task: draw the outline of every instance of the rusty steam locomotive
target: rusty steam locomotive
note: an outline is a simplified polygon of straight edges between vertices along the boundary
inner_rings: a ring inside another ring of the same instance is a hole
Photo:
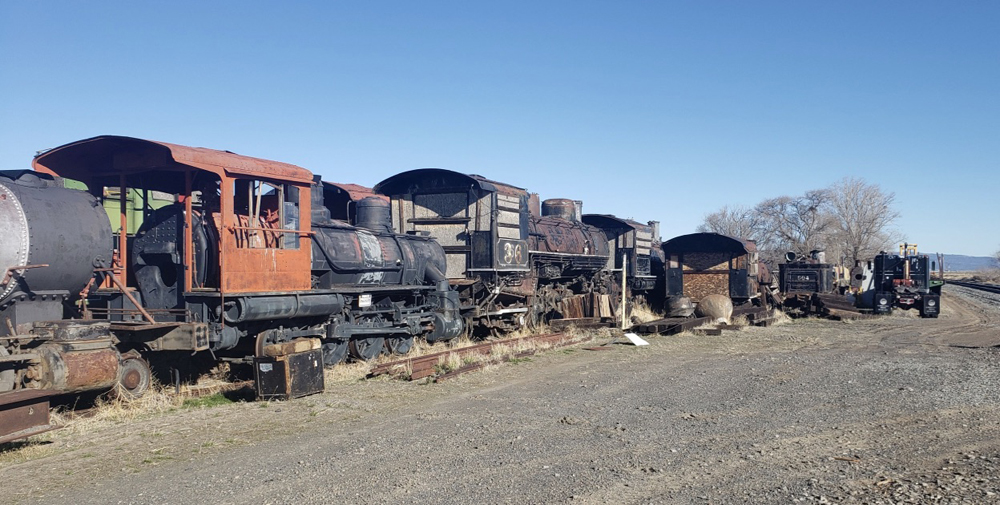
[[[613,317],[620,309],[621,266],[627,271],[627,291],[651,295],[662,272],[656,227],[608,216],[581,216],[581,202],[557,199],[543,202],[523,189],[471,175],[437,169],[412,170],[387,179],[372,189],[323,181],[301,167],[226,152],[116,136],[102,136],[74,142],[39,154],[33,161],[34,171],[7,172],[0,177],[0,220],[8,238],[0,248],[5,273],[0,288],[0,413],[36,407],[47,393],[113,389],[127,397],[141,396],[154,378],[150,360],[161,356],[169,364],[200,359],[261,364],[258,372],[292,364],[265,360],[295,353],[328,367],[347,358],[370,359],[381,353],[407,353],[416,338],[442,342],[465,333],[490,334],[538,324],[556,318]],[[125,213],[130,205],[142,213],[141,225],[134,224]],[[0,438],[26,434],[9,426]],[[82,182],[86,190],[66,188],[67,180]],[[121,211],[109,220],[108,203]]]

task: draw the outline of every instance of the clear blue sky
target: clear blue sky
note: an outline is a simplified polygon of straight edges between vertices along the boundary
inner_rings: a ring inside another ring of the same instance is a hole
[[[664,239],[693,231],[705,215],[727,204],[752,205],[767,197],[800,194],[850,176],[859,176],[897,194],[901,231],[924,251],[987,256],[1000,247],[1000,2],[822,2],[622,1],[386,2],[122,1],[76,2],[0,0],[0,169],[27,167],[35,151],[100,134],[117,134],[220,149],[297,164],[334,181],[371,185],[394,173],[419,167],[439,167],[484,175],[552,197],[583,199],[585,211],[661,221]]]

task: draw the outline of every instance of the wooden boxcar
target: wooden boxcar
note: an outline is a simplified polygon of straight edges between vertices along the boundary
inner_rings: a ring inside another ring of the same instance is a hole
[[[687,297],[696,302],[709,294],[719,294],[727,296],[737,305],[760,299],[758,255],[755,242],[715,233],[695,233],[672,238],[661,245],[666,268],[665,285],[667,297]]]

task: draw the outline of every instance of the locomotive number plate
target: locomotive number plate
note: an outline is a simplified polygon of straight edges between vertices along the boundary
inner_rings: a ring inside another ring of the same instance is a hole
[[[528,246],[526,241],[520,240],[499,239],[496,246],[496,262],[498,267],[526,267],[528,263]]]

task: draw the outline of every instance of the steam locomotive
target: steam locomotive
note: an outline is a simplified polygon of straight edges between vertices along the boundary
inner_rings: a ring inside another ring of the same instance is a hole
[[[33,172],[7,173],[0,181],[0,220],[9,238],[0,249],[5,271],[0,298],[0,391],[43,389],[70,392],[114,388],[126,396],[140,396],[152,382],[148,357],[172,353],[176,355],[208,354],[214,360],[246,362],[269,353],[269,347],[292,342],[319,343],[323,362],[330,366],[350,356],[367,360],[382,352],[407,353],[416,336],[432,341],[452,339],[465,331],[457,294],[444,277],[446,258],[442,247],[430,238],[391,232],[387,200],[373,195],[353,203],[355,226],[332,216],[344,214],[334,188],[300,167],[223,152],[124,137],[102,136],[68,144],[36,156]],[[127,195],[138,195],[145,219],[130,237],[125,202]],[[122,209],[119,229],[113,231],[101,201],[117,198]],[[148,205],[153,192],[170,195],[172,203],[156,208]],[[64,188],[63,177],[85,183],[88,192]]]
[[[652,241],[658,233],[653,223],[647,226],[609,216],[582,217],[582,202],[565,199],[549,199],[539,204],[538,196],[522,188],[473,175],[435,168],[427,168],[400,173],[374,185],[374,191],[390,198],[393,230],[401,234],[421,234],[433,237],[443,246],[447,259],[446,276],[460,294],[464,319],[480,334],[495,333],[543,324],[554,319],[570,319],[588,317],[616,317],[620,310],[622,253],[626,260],[627,288],[637,293],[653,292],[657,285],[656,274],[663,267]]]

